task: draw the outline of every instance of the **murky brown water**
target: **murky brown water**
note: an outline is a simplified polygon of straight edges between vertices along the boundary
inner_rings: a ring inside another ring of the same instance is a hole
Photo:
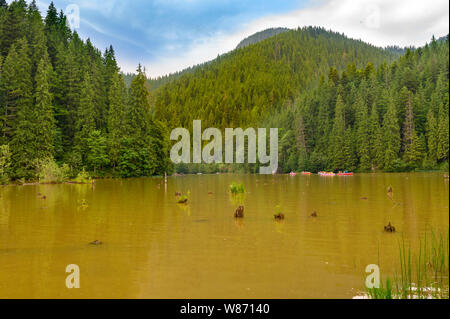
[[[0,298],[350,298],[364,288],[365,268],[367,264],[380,264],[382,274],[390,274],[398,264],[398,241],[403,237],[415,245],[427,229],[449,233],[449,186],[442,173],[416,173],[412,174],[363,174],[350,177],[231,175],[213,175],[170,177],[166,188],[159,178],[97,181],[95,189],[88,185],[47,185],[0,188]],[[235,220],[232,215],[239,203],[229,195],[228,186],[234,181],[243,182],[246,188],[244,220]],[[67,289],[65,268],[69,263],[80,266],[80,289]],[[176,204],[174,192],[191,192],[188,206]],[[275,222],[273,216],[277,205],[281,205],[286,216],[283,222]],[[383,228],[390,220],[397,230],[395,234],[384,233]],[[394,202],[386,195],[389,184],[394,188]],[[98,238],[104,245],[94,246],[87,244]],[[308,217],[315,209],[318,218]],[[38,198],[37,193],[43,193],[48,199]]]

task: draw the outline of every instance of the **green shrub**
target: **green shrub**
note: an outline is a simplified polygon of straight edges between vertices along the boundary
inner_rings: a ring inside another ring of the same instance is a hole
[[[38,160],[36,165],[37,175],[39,179],[39,182],[44,183],[60,183],[68,180],[70,170],[67,164],[60,166],[51,158],[45,158],[47,159]]]
[[[10,161],[11,155],[9,148],[9,145],[0,145],[0,184],[6,184],[9,180],[8,172],[7,172],[10,165]]]
[[[84,184],[90,183],[92,182],[92,178],[90,176],[88,172],[87,173],[83,167],[82,171],[80,171],[75,179],[76,184],[77,183]]]

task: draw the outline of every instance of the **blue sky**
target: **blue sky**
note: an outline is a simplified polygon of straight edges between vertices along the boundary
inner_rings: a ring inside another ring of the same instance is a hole
[[[367,1],[349,0],[288,0],[284,1],[264,0],[127,0],[54,0],[55,6],[66,11],[68,5],[75,4],[80,10],[80,25],[77,31],[84,40],[89,37],[96,46],[102,50],[111,44],[115,48],[118,62],[124,72],[134,71],[138,63],[142,63],[147,69],[147,74],[152,77],[180,70],[191,65],[209,60],[234,48],[240,40],[253,33],[269,27],[296,27],[306,25],[320,25],[381,46],[394,44],[405,45],[421,45],[430,39],[433,34],[440,36],[448,33],[448,0],[434,0],[432,5],[416,0],[371,0]],[[50,1],[37,0],[38,5],[44,16]]]

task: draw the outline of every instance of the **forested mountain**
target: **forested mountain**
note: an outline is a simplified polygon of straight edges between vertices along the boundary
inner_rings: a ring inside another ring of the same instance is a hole
[[[448,165],[448,40],[438,42],[433,38],[430,44],[420,49],[405,49],[406,54],[397,61],[399,50],[383,50],[323,29],[310,27],[284,33],[246,48],[234,51],[169,83],[156,92],[155,112],[157,118],[167,123],[169,127],[191,127],[193,119],[202,119],[204,127],[280,127],[280,171],[303,170],[317,171],[326,169],[367,171],[371,170],[398,171],[418,169],[432,169]],[[244,165],[243,169],[252,171],[257,168],[253,165]]]
[[[252,44],[255,44],[261,41],[279,34],[285,32],[289,31],[289,29],[287,28],[270,28],[256,33],[248,37],[243,40],[237,45],[237,49],[245,47]]]
[[[408,50],[400,57],[401,50],[381,49],[321,28],[310,27],[287,31],[223,55],[214,60],[167,77],[148,81],[140,65],[136,75],[126,75],[128,86],[116,62],[114,49],[110,47],[103,52],[94,47],[89,39],[84,41],[67,27],[66,17],[51,4],[44,20],[38,10],[35,1],[15,0],[10,3],[0,0],[0,182],[22,179],[60,180],[62,176],[75,176],[85,170],[95,176],[148,176],[173,171],[168,156],[170,146],[169,133],[173,127],[192,128],[192,120],[201,119],[203,127],[280,127],[280,171],[301,170],[372,170],[395,171],[421,169],[448,168],[449,134],[448,130],[449,46],[448,38],[438,41],[433,38],[430,44],[415,50]],[[232,168],[256,172],[256,165],[239,165]],[[200,167],[209,171],[218,170],[218,164]],[[180,171],[194,171],[200,168],[177,166]]]
[[[113,48],[108,48],[102,53],[92,45],[90,40],[82,41],[76,32],[72,32],[67,26],[66,18],[51,2],[44,20],[33,0],[29,5],[23,0],[12,1],[9,5],[3,0],[0,3],[0,179],[37,179],[42,162],[55,166],[53,159],[70,167],[68,174],[73,175],[84,168],[98,175],[107,169],[123,176],[143,176],[163,173],[166,169],[167,158],[160,144],[167,135],[164,126],[152,118],[145,83],[146,78],[140,66],[128,89],[120,75]]]
[[[170,127],[189,127],[194,119],[202,119],[205,126],[212,126],[221,128],[230,127],[255,126],[268,114],[288,103],[292,103],[299,93],[317,84],[321,75],[333,67],[335,71],[344,69],[348,64],[353,63],[358,67],[365,67],[368,63],[378,65],[386,61],[391,62],[398,56],[390,52],[321,28],[309,27],[283,33],[242,49],[235,50],[202,67],[197,68],[162,87],[156,93],[155,111],[158,118],[167,122]]]

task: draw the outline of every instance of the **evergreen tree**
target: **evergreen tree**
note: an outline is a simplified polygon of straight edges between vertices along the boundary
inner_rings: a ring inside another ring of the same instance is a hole
[[[95,117],[94,106],[94,94],[92,86],[90,74],[86,71],[84,78],[81,89],[79,106],[76,127],[75,139],[74,148],[84,162],[86,161],[86,155],[88,152],[88,140],[90,133],[96,129],[94,115]]]
[[[377,155],[382,153],[382,136],[379,123],[379,118],[378,114],[377,105],[375,101],[372,105],[371,113],[369,120],[369,155],[371,162],[371,169],[374,170],[375,166],[382,165],[382,161],[377,161]]]
[[[361,98],[357,98],[356,109],[357,114],[356,119],[357,120],[356,125],[357,129],[356,134],[356,139],[357,151],[360,161],[360,166],[361,170],[366,171],[371,170],[371,154],[370,131],[371,129],[368,112],[366,102]]]
[[[16,0],[12,1],[8,7],[2,22],[1,28],[0,49],[0,55],[7,56],[10,48],[17,40],[22,38],[25,34],[26,27],[25,26],[26,21],[27,5],[25,0]]]
[[[127,125],[126,118],[127,112],[126,106],[127,100],[125,83],[122,77],[118,73],[114,73],[112,77],[112,81],[109,93],[109,107],[110,105],[108,116],[108,142],[110,158],[115,169],[118,161],[123,138],[128,134],[131,133],[131,129],[125,126]]]
[[[29,44],[31,56],[32,70],[31,76],[34,78],[38,65],[43,57],[47,57],[46,38],[44,32],[44,25],[40,14],[36,5],[35,0],[33,0],[28,8],[27,17],[27,37]]]
[[[86,161],[91,169],[93,169],[94,173],[99,169],[106,167],[109,163],[107,138],[103,135],[101,131],[97,130],[89,131],[89,135],[87,139],[87,143],[88,151]]]
[[[35,126],[35,114],[33,109],[32,96],[31,65],[29,57],[29,49],[26,38],[21,38],[14,46],[17,44],[17,60],[10,62],[13,64],[11,69],[16,72],[11,75],[17,79],[8,82],[7,96],[14,107],[7,120],[11,120],[12,124],[12,135],[10,144],[12,157],[11,155],[13,177],[24,177],[29,179],[34,177],[34,173],[35,161],[37,157],[34,132]],[[15,46],[12,49],[13,53],[12,57],[14,57]],[[9,133],[9,130],[4,133]]]
[[[438,126],[432,109],[430,109],[427,116],[427,121],[426,125],[427,131],[427,138],[428,154],[428,158],[431,162],[432,163],[436,163],[436,162],[438,158]]]
[[[385,150],[384,153],[384,161],[383,165],[384,169],[388,171],[392,171],[394,167],[394,162],[398,159],[401,143],[400,135],[400,131],[398,123],[398,119],[395,106],[391,98],[388,104],[388,108],[384,118],[383,125],[383,142]]]
[[[38,159],[53,158],[54,154],[55,122],[53,111],[52,98],[49,82],[51,78],[52,70],[49,60],[44,57],[39,64],[37,70],[35,84],[36,82],[34,110],[35,128],[34,132],[36,140],[35,142],[36,152],[36,158]]]
[[[346,131],[343,111],[344,109],[344,103],[340,95],[338,95],[336,103],[335,115],[333,127],[332,131],[331,144],[332,164],[334,169],[345,170],[347,157],[346,150],[347,152],[345,145]]]
[[[125,177],[140,176],[148,176],[154,174],[156,167],[156,156],[152,147],[152,142],[150,133],[150,108],[148,98],[148,91],[145,86],[146,78],[141,66],[139,65],[136,76],[132,80],[129,91],[129,109],[126,125],[132,129],[129,135],[123,140],[121,152],[119,159],[119,166],[121,175]]]
[[[448,161],[449,157],[449,117],[448,108],[446,109],[442,103],[439,112],[439,121],[437,129],[437,158],[440,162],[444,161]]]

